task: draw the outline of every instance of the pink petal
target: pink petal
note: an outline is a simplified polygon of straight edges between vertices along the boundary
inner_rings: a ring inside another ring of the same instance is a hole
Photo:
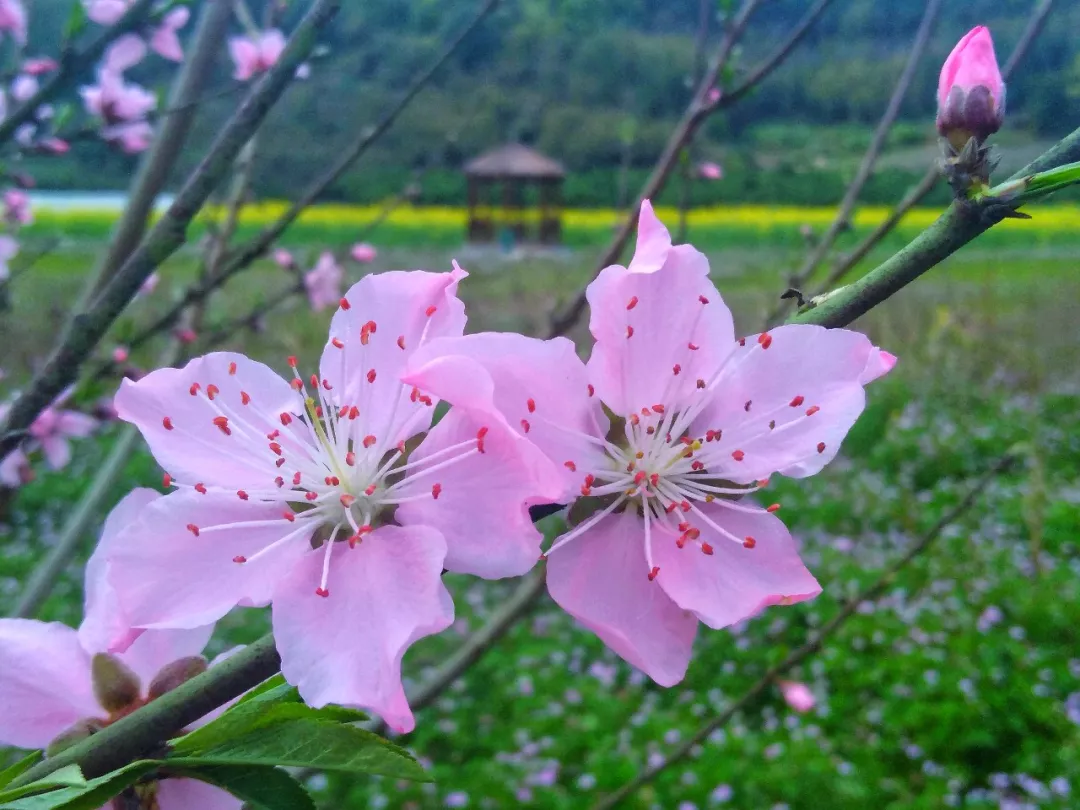
[[[955,86],[967,91],[977,86],[985,86],[999,107],[1004,101],[1004,83],[997,62],[991,35],[986,26],[976,26],[961,39],[950,53],[943,65],[939,78],[938,93],[938,106],[945,106],[949,91]]]
[[[455,406],[431,431],[410,458],[411,464],[460,443],[475,443],[479,428],[488,426],[483,453],[475,453],[434,474],[407,475],[400,491],[402,497],[431,495],[434,485],[439,485],[438,498],[426,497],[400,505],[395,515],[402,526],[430,526],[442,533],[448,549],[444,565],[447,569],[491,579],[522,575],[531,569],[539,558],[542,535],[536,530],[527,510],[529,504],[554,501],[563,491],[550,463],[530,444],[500,425],[486,422]],[[443,456],[443,461],[474,449],[470,448]]]
[[[578,357],[573,343],[565,338],[543,341],[511,333],[484,333],[455,338],[443,338],[427,343],[411,357],[404,381],[474,414],[493,416],[536,446],[555,466],[550,471],[536,470],[540,481],[547,482],[553,472],[562,483],[563,492],[552,496],[558,502],[579,491],[585,473],[606,463],[606,456],[595,439],[605,436],[610,425],[596,397],[589,398],[586,368]],[[448,537],[453,558],[454,542]]]
[[[259,52],[255,44],[246,38],[237,37],[229,39],[228,46],[231,57],[236,67],[234,78],[240,81],[246,81],[254,75],[259,59]]]
[[[112,25],[121,18],[126,11],[129,4],[126,0],[91,0],[86,5],[87,15],[93,22],[104,25]]]
[[[710,544],[713,554],[702,553],[701,547],[689,542],[680,550],[673,534],[656,533],[652,543],[654,562],[660,569],[656,581],[674,602],[714,629],[723,628],[754,615],[768,605],[790,604],[816,597],[821,591],[820,585],[802,563],[792,538],[781,520],[768,513],[747,513],[713,503],[702,505],[702,510],[711,521],[735,538],[719,533],[692,512],[685,516],[701,533],[700,542]],[[743,542],[748,537],[754,538],[754,548],[745,548]]]
[[[716,383],[713,399],[691,426],[692,435],[704,435],[708,429],[722,430],[721,440],[706,445],[701,460],[721,478],[746,484],[778,472],[793,477],[805,477],[820,471],[836,454],[843,439],[864,408],[865,396],[862,384],[876,349],[864,335],[846,330],[831,330],[811,325],[785,325],[770,331],[767,350],[758,338],[747,337]]]
[[[347,291],[344,297],[350,307],[336,310],[330,325],[331,342],[326,345],[320,363],[320,376],[331,384],[330,398],[335,406],[360,405],[365,434],[371,434],[391,446],[417,432],[400,430],[409,416],[431,411],[424,403],[410,401],[408,388],[402,387],[401,378],[411,354],[423,342],[441,336],[461,336],[465,322],[464,305],[456,295],[458,282],[468,274],[457,268],[450,273],[412,272],[390,272],[366,276]],[[384,440],[393,416],[394,420],[393,436]],[[337,349],[334,339],[345,345]],[[369,332],[371,322],[376,329]]]
[[[267,69],[275,64],[286,47],[286,38],[280,30],[272,29],[262,33],[259,37],[257,46],[263,69]]]
[[[243,802],[221,788],[197,780],[185,778],[168,778],[157,782],[156,807],[160,810],[241,810]]]
[[[591,310],[590,329],[596,341],[588,366],[589,377],[602,401],[621,416],[658,404],[667,406],[687,400],[695,391],[698,379],[709,380],[731,350],[734,339],[732,316],[708,277],[709,267],[705,256],[688,245],[671,248],[666,232],[647,205],[642,206],[637,253],[628,268],[609,266],[588,286],[587,295]]]
[[[177,62],[183,61],[184,55],[178,35],[173,28],[163,25],[154,31],[150,40],[150,46],[153,51],[166,59]],[[185,7],[176,11],[187,11]]]
[[[59,413],[57,424],[57,430],[67,436],[80,438],[89,436],[98,425],[98,421],[94,418],[76,411],[67,410]]]
[[[0,461],[0,483],[10,488],[19,487],[25,483],[25,477],[30,468],[28,459],[22,450],[17,449],[12,451]]]
[[[801,713],[809,711],[816,705],[816,699],[809,687],[802,683],[782,680],[777,682],[785,701],[792,709]]]
[[[222,352],[193,359],[183,369],[162,368],[135,382],[124,380],[114,402],[120,418],[137,425],[158,462],[176,478],[190,484],[201,482],[234,490],[271,486],[278,473],[275,464],[277,458],[266,435],[281,427],[280,413],[303,414],[302,398],[271,369],[240,354]],[[214,421],[227,408],[228,436]],[[213,401],[208,400],[209,385],[217,386]],[[194,384],[199,385],[195,395],[190,394]],[[251,399],[244,405],[244,394]]]
[[[897,362],[897,357],[888,352],[880,350],[875,347],[870,353],[867,362],[867,364],[859,381],[863,386],[877,379],[892,370]]]
[[[109,72],[119,74],[129,69],[143,60],[146,54],[146,45],[140,37],[134,34],[126,34],[117,39],[106,52],[104,60],[104,69]]]
[[[305,556],[274,594],[273,627],[286,679],[298,687],[305,701],[316,708],[331,703],[357,706],[375,711],[395,730],[406,733],[415,726],[401,683],[401,659],[408,647],[421,638],[441,631],[453,623],[453,603],[440,577],[447,546],[438,532],[431,528],[383,526],[364,538],[353,550],[344,543],[334,543],[327,582],[329,597],[323,598],[314,593],[320,583],[323,560],[322,550]]]
[[[106,517],[100,541],[87,563],[84,575],[84,588],[85,596],[84,617],[78,631],[81,644],[89,653],[108,652],[126,649],[143,631],[134,629],[121,609],[119,599],[108,578],[107,557],[114,549],[121,532],[136,521],[143,508],[162,497],[155,489],[139,488],[126,495]]]
[[[81,648],[76,631],[62,624],[20,619],[0,619],[0,720],[0,743],[21,748],[44,748],[49,742],[80,719],[104,714],[94,698],[90,677],[90,656]]]
[[[213,623],[198,628],[178,630],[151,630],[143,632],[119,658],[139,676],[145,690],[159,671],[166,665],[181,658],[198,655],[202,653],[214,630]]]
[[[46,459],[51,469],[58,470],[66,466],[70,461],[71,456],[69,443],[67,439],[61,435],[54,434],[46,437],[41,440],[42,449]]]
[[[362,263],[368,263],[374,260],[377,255],[377,251],[375,247],[368,243],[357,243],[350,248],[350,255],[355,262]]]
[[[113,550],[107,555],[109,577],[133,626],[155,629],[189,629],[201,627],[220,618],[237,605],[267,605],[276,584],[310,549],[307,542],[314,527],[299,520],[293,522],[283,519],[280,507],[211,493],[204,496],[189,490],[170,494],[141,510],[139,519],[118,536]],[[254,559],[256,554],[295,531],[298,535]],[[211,527],[265,521],[267,525],[243,526],[211,530]],[[200,534],[196,537],[187,524],[197,526]],[[233,560],[238,557],[250,560],[242,564]]]
[[[562,608],[595,633],[614,651],[663,686],[672,686],[683,679],[688,665],[698,622],[692,615],[679,608],[656,582],[648,579],[649,568],[644,553],[643,521],[631,510],[603,519],[598,525],[551,554],[548,560],[547,582],[550,595]]]

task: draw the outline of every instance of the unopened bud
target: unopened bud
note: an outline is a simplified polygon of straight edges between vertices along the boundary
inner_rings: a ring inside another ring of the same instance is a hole
[[[51,741],[46,748],[46,756],[51,757],[93,735],[105,727],[104,721],[94,718],[87,718],[78,721]]]
[[[194,677],[206,671],[208,667],[207,659],[202,656],[189,656],[172,662],[164,667],[155,675],[148,689],[148,700],[153,700],[174,689]]]
[[[990,33],[986,27],[980,26],[973,29],[959,41],[946,60],[940,73],[937,97],[938,104],[937,129],[957,151],[961,150],[971,137],[980,144],[999,129],[1003,121],[1005,108],[1005,85],[998,66]]]
[[[98,653],[93,657],[91,670],[94,693],[99,704],[111,714],[118,712],[129,707],[140,699],[140,682],[138,676],[116,656],[106,653]]]

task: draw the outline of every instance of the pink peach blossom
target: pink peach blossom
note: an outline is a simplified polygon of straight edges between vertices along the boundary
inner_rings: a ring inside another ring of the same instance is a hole
[[[22,67],[22,72],[32,76],[39,76],[57,69],[59,65],[57,61],[51,58],[45,57],[34,57],[24,60]]]
[[[814,598],[822,589],[798,557],[797,546],[772,507],[758,508],[747,496],[763,488],[774,472],[800,478],[818,472],[832,457],[864,406],[863,381],[883,372],[890,362],[860,333],[794,324],[735,341],[731,314],[710,280],[707,258],[689,245],[675,246],[647,201],[642,206],[636,252],[629,266],[606,267],[587,290],[595,346],[587,366],[578,359],[574,345],[565,339],[542,341],[509,334],[482,334],[431,342],[413,357],[404,379],[428,393],[503,419],[558,464],[564,487],[560,502],[577,500],[570,514],[587,515],[548,549],[547,583],[552,598],[623,657],[662,685],[676,684],[684,676],[699,621],[719,630],[770,606]],[[612,427],[601,403],[621,421]]]
[[[350,248],[350,255],[353,260],[359,263],[371,263],[377,256],[377,251],[375,247],[368,243],[357,243]]]
[[[20,449],[12,451],[0,461],[0,484],[10,488],[16,488],[26,484],[33,480],[34,476],[32,468],[25,452]]]
[[[25,45],[27,34],[27,17],[25,9],[20,0],[0,0],[0,32],[9,32],[18,44]]]
[[[703,162],[698,165],[698,172],[699,176],[705,179],[714,180],[722,179],[723,175],[723,169],[718,163],[712,162]]]
[[[29,439],[24,448],[28,450],[41,449],[51,469],[56,470],[63,468],[70,460],[70,439],[88,437],[92,432],[98,423],[93,418],[77,411],[64,409],[61,407],[70,395],[70,390],[65,392],[35,418],[28,431]],[[8,403],[0,406],[0,422],[4,419],[10,407]]]
[[[29,197],[26,192],[19,189],[8,189],[3,194],[4,220],[13,225],[27,225],[33,223],[33,217]]]
[[[777,682],[785,702],[795,711],[802,713],[812,710],[816,704],[816,699],[810,688],[802,683],[782,680]]]
[[[234,76],[237,80],[246,81],[267,70],[275,64],[286,46],[286,39],[280,30],[270,29],[251,37],[236,37],[229,40],[229,51],[235,66]]]
[[[116,363],[121,364],[127,362],[129,355],[129,349],[125,346],[119,345],[114,348],[111,354],[112,360]]]
[[[182,6],[169,11],[163,19],[162,24],[151,35],[149,44],[151,49],[164,58],[176,62],[182,62],[184,57],[182,47],[177,32],[186,25],[189,19],[190,13],[187,7]]]
[[[325,250],[320,256],[315,268],[304,275],[304,283],[312,309],[316,312],[320,312],[339,303],[341,296],[341,287],[344,275],[343,271],[332,253]]]
[[[1005,85],[999,69],[990,32],[985,26],[978,26],[967,33],[957,44],[947,58],[940,73],[937,95],[938,108],[937,127],[940,134],[953,137],[960,146],[970,137],[976,137],[980,142],[998,130],[1002,124],[1005,110]]]
[[[278,248],[273,251],[272,256],[273,261],[280,267],[284,269],[290,269],[296,266],[296,262],[294,256],[287,250],[282,248]]]
[[[123,77],[123,71],[138,63],[145,54],[145,46],[139,38],[133,35],[125,35],[116,41],[107,52],[102,66],[98,71],[98,84],[81,88],[84,105],[89,113],[98,117],[108,126],[141,121],[157,104],[156,96],[137,85],[127,83]]]
[[[115,400],[120,417],[137,425],[176,491],[149,506],[128,529],[139,541],[126,543],[108,562],[122,604],[137,626],[153,629],[192,627],[216,620],[237,605],[273,605],[273,626],[285,676],[314,707],[331,702],[371,708],[401,732],[415,725],[401,683],[401,658],[412,642],[451,626],[454,606],[441,578],[442,568],[492,578],[521,575],[537,561],[540,537],[528,516],[527,504],[551,499],[559,490],[552,464],[501,422],[455,407],[432,427],[435,401],[400,381],[410,355],[432,339],[462,335],[466,314],[455,289],[466,273],[456,266],[452,273],[394,272],[367,276],[347,291],[332,319],[318,375],[301,376],[294,357],[292,383],[241,354],[216,353],[197,358],[181,369],[158,369],[135,383],[125,380]]]
[[[132,122],[121,123],[102,129],[101,136],[103,140],[119,148],[127,154],[134,154],[147,150],[153,138],[153,129],[147,121],[134,121]]]

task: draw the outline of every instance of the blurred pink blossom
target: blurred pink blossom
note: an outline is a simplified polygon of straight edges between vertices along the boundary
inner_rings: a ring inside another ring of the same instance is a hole
[[[161,25],[152,33],[149,44],[151,49],[164,58],[181,63],[184,57],[182,47],[178,38],[177,31],[185,26],[189,19],[190,11],[185,5],[172,10],[165,15]]]
[[[133,154],[145,151],[153,140],[153,129],[147,121],[133,121],[104,128],[101,132],[103,140],[118,147],[126,153]]]
[[[20,225],[27,225],[32,223],[33,219],[29,197],[26,192],[19,189],[8,189],[3,193],[4,219],[11,224]]]
[[[11,87],[11,95],[16,101],[23,102],[31,98],[38,90],[38,81],[31,75],[20,73],[13,81]]]
[[[21,449],[15,449],[0,461],[0,484],[10,488],[16,488],[31,482],[34,478],[34,474],[28,458]]]
[[[39,141],[37,145],[38,149],[47,154],[59,155],[66,154],[70,149],[70,144],[61,138],[50,136]]]
[[[138,294],[141,296],[146,296],[152,294],[157,287],[160,281],[160,274],[156,271],[147,276],[140,286]]]
[[[181,328],[176,330],[175,335],[177,339],[183,344],[193,344],[197,339],[197,334],[192,328]]]
[[[129,349],[125,346],[119,345],[114,348],[111,355],[114,362],[120,364],[125,363],[129,357]]]
[[[27,33],[27,17],[25,9],[20,0],[0,0],[0,32],[9,32],[20,45],[25,45]]]
[[[7,263],[19,253],[19,244],[17,240],[9,235],[4,234],[0,234],[0,281],[6,281],[10,276],[10,270]]]
[[[111,46],[98,73],[98,84],[81,88],[80,92],[88,112],[100,118],[107,126],[137,121],[144,118],[157,104],[156,96],[138,85],[125,83],[122,72],[142,59],[146,47],[139,38],[130,35],[121,38]]]
[[[712,104],[716,104],[720,99],[722,94],[720,88],[714,87],[707,92],[706,99],[707,103]]]
[[[344,276],[343,270],[330,251],[324,251],[320,256],[314,268],[304,275],[304,283],[312,309],[316,312],[320,312],[329,307],[336,306],[341,298],[341,287]]]
[[[777,682],[785,702],[794,710],[801,713],[809,712],[816,704],[816,699],[809,687],[799,682],[782,680]]]
[[[236,68],[234,76],[237,80],[246,81],[258,74],[266,71],[277,62],[286,45],[286,39],[279,29],[271,29],[250,37],[234,37],[229,40],[229,51]]]
[[[24,60],[22,67],[22,72],[32,76],[38,76],[56,70],[59,66],[55,59],[44,57],[34,57]]]
[[[373,262],[377,255],[377,251],[375,247],[368,243],[356,243],[350,250],[350,255],[353,260],[359,263],[368,263]]]
[[[93,418],[77,411],[64,409],[61,406],[71,394],[70,390],[63,394],[37,416],[28,431],[29,439],[25,446],[28,451],[40,447],[50,467],[55,470],[64,467],[70,460],[70,452],[69,439],[74,438],[82,438],[90,435],[97,423]],[[10,407],[8,403],[0,406],[0,422],[4,419]]]
[[[705,179],[714,180],[722,179],[723,175],[723,170],[719,163],[705,161],[707,162],[701,162],[698,166],[698,172],[699,176]]]
[[[296,266],[296,262],[291,252],[283,248],[276,248],[272,254],[273,261],[280,267],[284,269],[290,269]]]

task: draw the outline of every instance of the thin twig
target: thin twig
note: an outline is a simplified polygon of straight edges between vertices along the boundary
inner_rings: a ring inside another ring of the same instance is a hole
[[[924,53],[942,4],[942,0],[929,0],[918,28],[905,65],[897,81],[885,110],[875,130],[857,171],[846,191],[832,222],[786,285],[791,288],[800,289],[814,273],[848,223],[866,183],[870,178]],[[767,320],[771,324],[780,319],[787,308],[787,302],[782,299]]]
[[[116,23],[103,31],[81,51],[67,50],[61,54],[59,69],[30,97],[0,122],[0,144],[6,143],[23,124],[30,122],[41,107],[52,102],[76,82],[88,68],[100,60],[109,46],[121,36],[140,27],[147,17],[154,0],[136,0]]]
[[[0,431],[0,459],[20,443],[24,432],[40,412],[67,386],[76,380],[83,364],[148,276],[184,243],[188,226],[230,168],[239,151],[261,125],[269,111],[295,77],[295,70],[308,56],[315,44],[318,31],[332,19],[341,5],[341,0],[314,0],[312,6],[296,29],[279,61],[261,78],[223,129],[203,160],[177,195],[169,209],[93,302],[90,309],[75,316],[66,327],[49,359],[24,393],[15,400]]]
[[[956,521],[975,505],[979,497],[990,484],[1015,461],[1015,457],[1008,453],[982,475],[957,505],[940,519],[933,527],[881,573],[875,581],[856,596],[845,603],[838,613],[804,644],[790,653],[779,663],[770,668],[765,674],[722,712],[704,725],[660,762],[647,768],[618,789],[595,804],[591,810],[607,810],[616,806],[669,767],[690,755],[691,750],[765,692],[778,678],[821,648],[825,640],[834,634],[857,610],[860,604],[876,597],[890,585],[897,574],[933,544],[941,535],[945,528]]]

